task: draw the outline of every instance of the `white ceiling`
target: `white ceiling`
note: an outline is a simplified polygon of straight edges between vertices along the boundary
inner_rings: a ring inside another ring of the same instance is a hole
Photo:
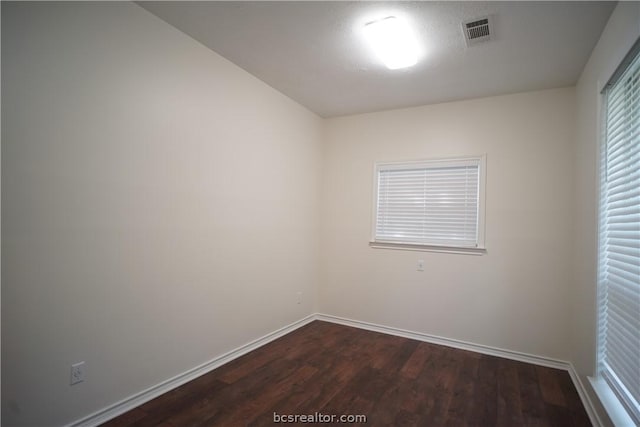
[[[567,86],[575,84],[616,3],[610,2],[249,2],[160,2],[139,2],[143,7],[270,85],[323,117],[329,117],[525,91]],[[411,22],[425,49],[425,55],[416,67],[400,70],[388,70],[369,53],[358,31],[365,22],[389,15],[402,16]],[[460,22],[487,15],[493,15],[494,40],[471,47],[466,47]]]

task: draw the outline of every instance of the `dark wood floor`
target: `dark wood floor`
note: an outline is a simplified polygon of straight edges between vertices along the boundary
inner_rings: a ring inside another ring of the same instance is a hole
[[[591,426],[590,422],[567,372],[329,323],[315,321],[299,329],[195,380],[169,392],[105,424],[105,426],[253,426],[274,425],[274,414],[367,415],[366,426]]]

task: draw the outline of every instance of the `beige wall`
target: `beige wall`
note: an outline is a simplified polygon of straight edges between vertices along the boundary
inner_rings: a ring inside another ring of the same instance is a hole
[[[566,360],[568,356],[568,288],[571,272],[571,227],[574,120],[574,88],[565,88],[346,117],[327,120],[322,207],[323,278],[319,299],[320,312],[496,347]],[[475,155],[487,153],[486,213],[486,255],[480,256],[369,248],[372,206],[373,162]],[[418,258],[425,260],[425,272],[415,271]]]
[[[3,425],[59,425],[83,417],[316,311],[321,119],[133,3],[10,4],[2,2],[2,200],[2,371]],[[87,380],[78,386],[69,387],[70,364],[86,360]],[[304,291],[302,304],[296,304],[296,292]]]
[[[573,266],[573,276],[570,300],[572,304],[571,317],[571,353],[570,358],[586,387],[590,384],[585,377],[595,374],[596,354],[597,238],[598,190],[599,182],[598,171],[602,98],[600,92],[617,67],[640,35],[640,2],[620,2],[612,14],[580,78],[576,88],[576,109],[577,131],[575,150],[575,163],[574,178],[575,184]],[[606,416],[600,411],[604,421],[608,422]]]

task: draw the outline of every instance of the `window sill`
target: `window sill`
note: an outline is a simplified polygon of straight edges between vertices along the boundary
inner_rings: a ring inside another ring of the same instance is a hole
[[[411,251],[421,251],[432,252],[447,253],[469,255],[483,255],[487,252],[485,248],[440,246],[434,246],[414,244],[395,243],[371,241],[368,245],[372,248],[379,249],[406,250]]]
[[[595,392],[606,411],[613,424],[618,427],[624,427],[636,425],[620,401],[603,378],[597,377],[589,377],[589,380]]]

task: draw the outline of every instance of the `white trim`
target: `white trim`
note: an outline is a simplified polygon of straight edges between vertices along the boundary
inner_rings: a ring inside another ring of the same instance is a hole
[[[627,427],[636,425],[630,415],[608,383],[600,376],[596,377],[589,377],[589,381],[592,387],[606,411],[613,424],[618,427]]]
[[[177,375],[158,384],[113,404],[68,425],[70,427],[91,427],[99,425],[139,406],[153,399],[203,375],[229,362],[295,330],[315,320],[317,315],[312,314],[254,340],[187,371]]]
[[[586,388],[584,384],[572,363],[569,363],[569,369],[568,371],[589,418],[591,422],[594,427],[602,427],[606,425],[602,420],[588,393]]]
[[[444,167],[453,167],[476,166],[486,154],[475,156],[466,156],[442,158],[401,161],[390,161],[376,162],[376,171],[389,170],[413,168]]]
[[[402,243],[383,242],[377,241],[372,241],[368,243],[371,248],[380,249],[391,249],[400,250],[417,251],[430,252],[449,253],[471,255],[483,255],[487,252],[485,248],[467,247],[439,246],[417,245]]]
[[[478,211],[477,236],[478,248],[486,250],[485,222],[486,206],[486,187],[487,155],[486,153],[480,156],[479,169],[479,192],[478,196],[479,200]]]
[[[316,319],[325,321],[368,330],[402,337],[469,351],[490,355],[552,368],[567,370],[569,369],[569,362],[546,357],[489,346],[448,338],[376,324],[324,314],[317,314]]]

